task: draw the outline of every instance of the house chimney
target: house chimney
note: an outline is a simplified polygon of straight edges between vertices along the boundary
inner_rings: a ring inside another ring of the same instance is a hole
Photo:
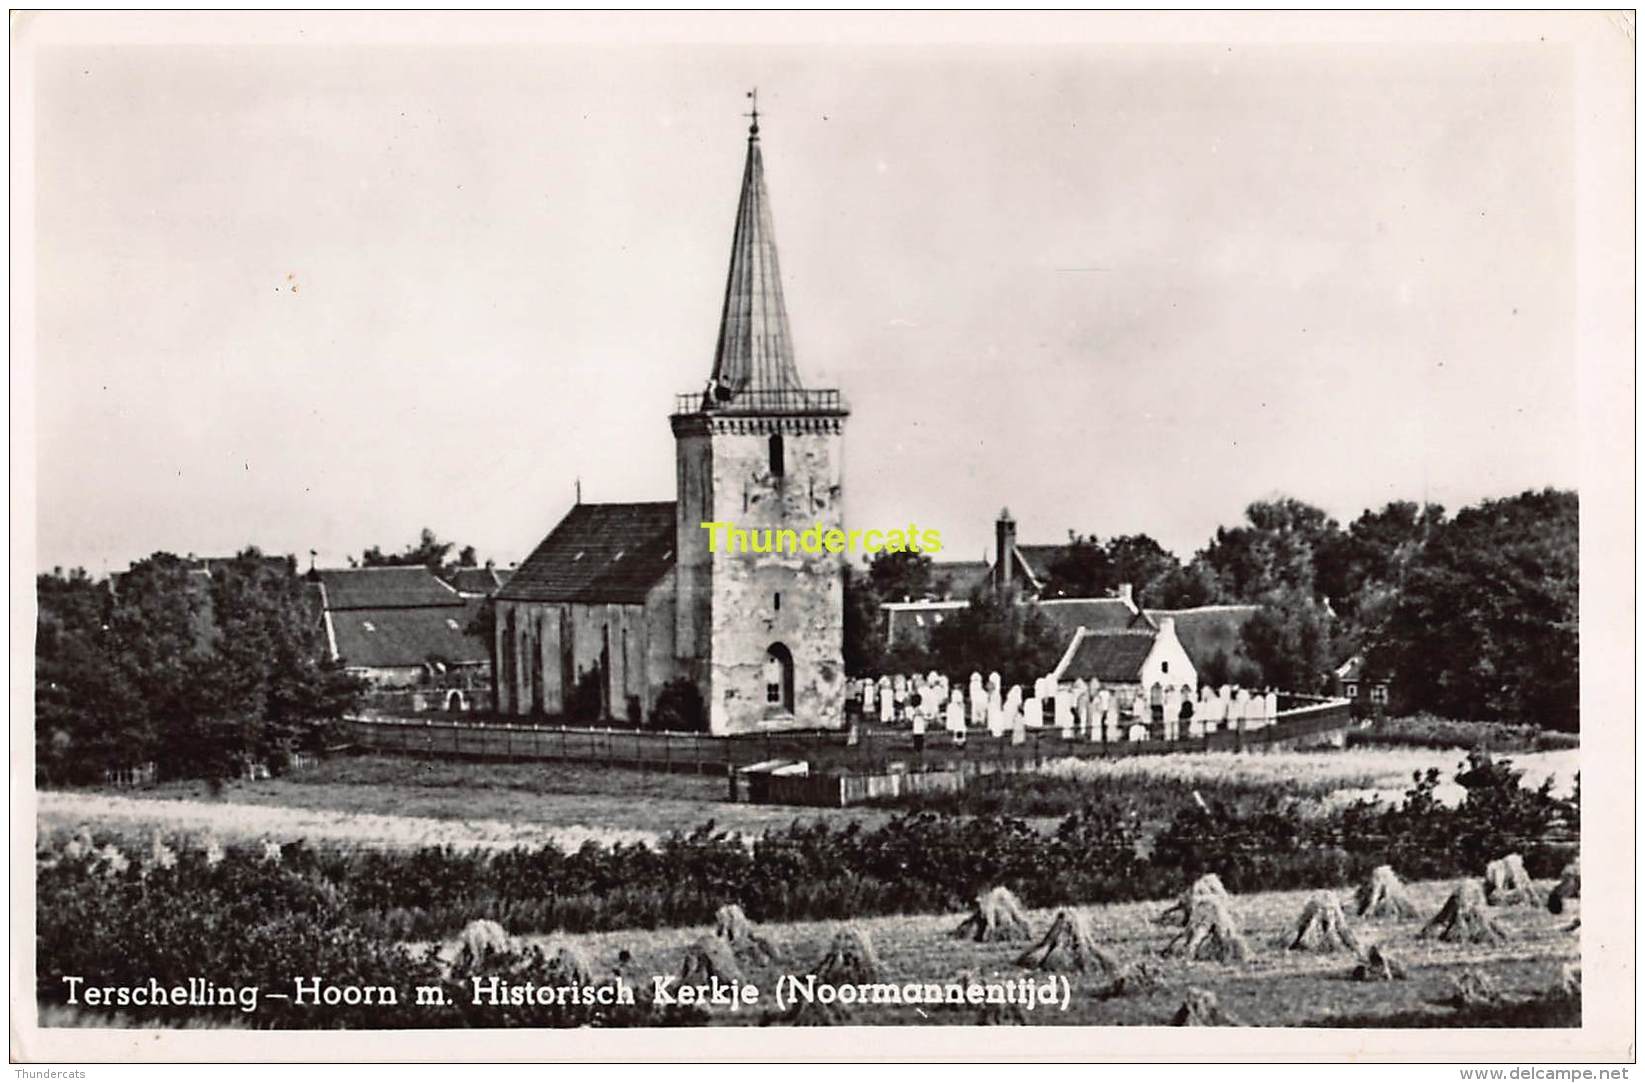
[[[1161,617],[1158,622],[1158,634],[1163,637],[1168,636],[1175,639],[1175,622],[1173,617]]]
[[[1121,583],[1117,589],[1117,597],[1122,600],[1129,606],[1134,609],[1136,608],[1133,596],[1133,585],[1130,583]]]
[[[995,578],[996,588],[1003,592],[1011,588],[1014,561],[1016,525],[1007,507],[1002,509],[996,522],[996,547]]]

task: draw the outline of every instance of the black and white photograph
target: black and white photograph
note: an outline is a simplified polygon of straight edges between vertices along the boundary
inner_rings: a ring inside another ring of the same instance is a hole
[[[11,50],[12,1062],[635,1059],[1336,1060],[1632,1064],[1635,1054],[1634,11],[1579,12],[13,12]]]

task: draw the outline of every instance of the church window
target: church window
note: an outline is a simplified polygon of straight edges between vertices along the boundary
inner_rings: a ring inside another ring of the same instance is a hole
[[[775,643],[768,650],[764,670],[767,705],[789,711],[793,711],[793,661],[791,653],[782,643]]]
[[[773,606],[775,610],[780,611],[781,607],[782,596],[780,592],[775,592],[773,596]]]
[[[779,433],[773,433],[769,439],[769,452],[771,473],[775,477],[783,477],[785,470],[783,436]]]

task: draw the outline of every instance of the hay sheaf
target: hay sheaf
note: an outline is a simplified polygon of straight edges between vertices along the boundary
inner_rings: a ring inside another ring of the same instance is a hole
[[[728,941],[716,936],[706,936],[698,939],[687,948],[680,968],[680,984],[692,984],[717,980],[726,983],[742,980],[743,975],[737,959]]]
[[[1358,956],[1363,950],[1355,934],[1348,926],[1339,900],[1334,893],[1320,891],[1308,899],[1300,916],[1295,937],[1289,946],[1289,950],[1327,953],[1347,950]]]
[[[1234,918],[1225,896],[1204,895],[1193,902],[1183,929],[1175,935],[1162,951],[1164,956],[1227,962],[1242,962],[1251,958],[1251,950]]]
[[[1511,906],[1520,905],[1543,906],[1544,900],[1525,870],[1522,856],[1517,853],[1512,853],[1489,863],[1486,868],[1484,893],[1487,904],[1494,906]]]
[[[1032,930],[1022,904],[1010,890],[1001,885],[977,895],[971,914],[954,930],[954,936],[979,942],[1004,942],[1032,940]]]
[[[1218,875],[1214,873],[1208,873],[1199,877],[1188,890],[1181,895],[1176,902],[1158,917],[1158,923],[1186,926],[1189,922],[1195,901],[1203,898],[1214,897],[1228,899],[1229,895]]]
[[[1419,939],[1435,939],[1450,943],[1494,944],[1508,940],[1507,932],[1487,913],[1484,894],[1476,881],[1464,881],[1450,896],[1442,908],[1424,927],[1419,934]]]
[[[1111,975],[1120,971],[1117,959],[1098,945],[1085,919],[1076,911],[1065,909],[1057,912],[1045,937],[1036,945],[1018,957],[1017,965],[1034,969],[1058,972],[1099,972]]]
[[[1351,974],[1352,980],[1363,982],[1376,982],[1404,980],[1408,977],[1406,967],[1395,957],[1378,946],[1372,946],[1368,951],[1363,962],[1356,966]]]
[[[1134,995],[1142,995],[1156,991],[1164,986],[1164,979],[1159,970],[1147,962],[1138,961],[1127,965],[1108,983],[1094,993],[1096,999],[1105,1000]]]
[[[1244,1025],[1237,1017],[1222,1008],[1215,993],[1208,990],[1190,987],[1186,992],[1184,1001],[1171,1021],[1171,1026],[1240,1026]]]
[[[454,969],[476,969],[482,966],[490,956],[508,954],[514,950],[514,941],[497,921],[486,919],[476,919],[468,922],[454,940],[450,942],[446,953]]]
[[[1355,909],[1358,916],[1365,919],[1388,919],[1403,920],[1419,917],[1419,910],[1409,897],[1404,886],[1390,865],[1381,865],[1374,869],[1367,880],[1357,889],[1355,897]]]
[[[780,959],[780,954],[771,942],[760,934],[739,905],[729,904],[719,908],[716,912],[715,937],[728,945],[738,962],[761,965],[775,963]]]
[[[812,971],[818,982],[827,985],[838,986],[881,982],[883,978],[884,969],[865,930],[855,926],[847,926],[836,933],[827,952]],[[852,1018],[849,1009],[836,1001],[826,1002],[797,998],[779,1021],[790,1026],[831,1026],[848,1024]]]
[[[1563,914],[1567,900],[1580,898],[1581,880],[1579,860],[1573,861],[1564,868],[1559,882],[1549,895],[1547,903],[1550,913]]]
[[[551,978],[562,984],[584,986],[594,984],[595,978],[592,963],[588,957],[580,948],[567,944],[560,944],[548,958],[546,969]]]

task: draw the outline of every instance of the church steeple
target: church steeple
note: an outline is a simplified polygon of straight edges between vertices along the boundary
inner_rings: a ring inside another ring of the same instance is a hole
[[[749,92],[753,103],[747,150],[710,391],[717,403],[729,403],[742,397],[751,404],[769,396],[770,392],[798,391],[802,386],[795,362],[784,300],[769,199],[763,176],[756,92]]]

